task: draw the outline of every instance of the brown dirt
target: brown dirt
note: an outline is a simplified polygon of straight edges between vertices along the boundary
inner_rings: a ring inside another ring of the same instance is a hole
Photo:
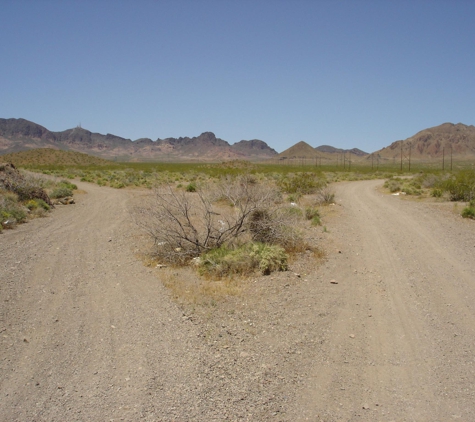
[[[241,281],[240,294],[218,302],[178,304],[158,278],[196,277],[190,272],[147,268],[135,256],[142,243],[128,211],[142,193],[78,184],[89,193],[76,196],[76,205],[57,208],[52,217],[36,220],[0,235],[0,421],[224,421],[422,421],[475,420],[475,222],[461,219],[446,204],[424,203],[381,194],[377,189],[381,180],[336,184],[338,205],[326,208],[324,219],[327,231],[314,227],[306,233],[309,240],[326,246],[327,260],[319,265],[309,253],[293,263],[291,271],[266,277],[257,276]]]

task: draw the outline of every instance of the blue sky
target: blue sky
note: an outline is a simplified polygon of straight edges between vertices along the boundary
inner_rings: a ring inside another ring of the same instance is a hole
[[[110,133],[130,139],[194,136],[208,130],[232,144],[243,139],[261,139],[280,152],[302,140],[313,146],[327,144],[342,148],[356,147],[372,152],[426,128],[448,122],[475,125],[475,1],[303,0],[192,0],[136,1],[0,0],[0,118],[26,118],[57,132],[79,125],[93,132]]]

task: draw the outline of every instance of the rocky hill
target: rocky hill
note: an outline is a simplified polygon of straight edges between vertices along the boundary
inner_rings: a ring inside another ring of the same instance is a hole
[[[279,158],[286,159],[300,158],[313,159],[318,156],[318,152],[314,148],[304,141],[301,141],[279,154]]]
[[[53,132],[37,124],[24,119],[0,119],[0,154],[4,154],[39,148],[49,148],[81,152],[107,159],[122,161],[216,161],[239,159],[254,161],[263,160],[276,156],[277,152],[271,148],[264,142],[259,140],[241,141],[233,145],[217,137],[211,132],[205,132],[196,137],[187,137],[159,139],[155,141],[148,138],[142,138],[134,141],[111,134],[94,133],[80,127],[59,132]]]
[[[461,123],[456,124],[450,123],[444,123],[444,124],[423,130],[410,137],[405,140],[396,141],[386,147],[372,154],[378,156],[384,159],[399,159],[401,155],[401,146],[404,158],[411,155],[411,159],[418,160],[424,160],[439,159],[445,155],[446,157],[450,155],[459,160],[471,160],[475,159],[475,127],[472,125],[468,126]]]

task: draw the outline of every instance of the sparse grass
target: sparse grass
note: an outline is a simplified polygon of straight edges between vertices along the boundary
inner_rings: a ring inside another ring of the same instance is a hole
[[[305,210],[305,219],[310,220],[312,225],[315,226],[320,226],[321,224],[321,217],[318,208],[312,207],[307,207]]]
[[[163,284],[170,292],[173,298],[180,303],[193,306],[216,306],[216,303],[230,296],[236,296],[242,293],[244,283],[242,279],[230,278],[228,277],[220,279],[203,277],[197,278],[191,269],[180,269],[180,272],[174,269],[165,268],[160,270],[159,278]]]

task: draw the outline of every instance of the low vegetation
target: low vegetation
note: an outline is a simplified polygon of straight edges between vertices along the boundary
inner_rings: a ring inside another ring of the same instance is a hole
[[[138,187],[152,190],[151,201],[134,212],[137,222],[153,240],[155,261],[169,265],[185,265],[194,261],[200,273],[212,277],[241,274],[251,271],[267,272],[286,268],[289,257],[308,248],[303,236],[308,227],[321,225],[320,207],[334,203],[335,197],[329,182],[382,178],[386,178],[385,187],[392,193],[400,193],[421,198],[428,197],[444,200],[471,202],[462,212],[465,217],[472,218],[475,189],[475,175],[472,169],[449,172],[425,170],[404,174],[393,169],[357,167],[343,171],[338,167],[259,164],[237,161],[218,164],[180,163],[114,163],[77,153],[71,153],[67,165],[56,159],[65,151],[32,151],[22,157],[22,165],[31,170],[63,179],[53,187],[44,185],[52,199],[68,195],[77,187],[70,180],[75,179],[113,188]],[[2,199],[2,207],[17,221],[25,220],[24,214],[48,212],[43,203],[23,196],[22,192],[17,192],[18,211],[13,210],[11,197]]]
[[[320,215],[317,206],[308,207],[304,212],[300,207],[285,201],[285,193],[278,188],[279,182],[260,181],[252,175],[227,176],[215,181],[196,184],[194,191],[178,189],[171,186],[158,187],[154,190],[149,202],[138,207],[134,214],[137,224],[144,229],[153,241],[153,255],[159,264],[174,265],[187,265],[193,262],[201,274],[213,277],[244,275],[256,271],[266,274],[286,269],[290,255],[311,249],[304,239],[303,229],[309,220],[314,225],[320,225]],[[324,182],[319,180],[319,186],[325,186]]]
[[[267,275],[275,271],[285,271],[287,267],[288,256],[283,248],[277,245],[272,245],[256,242],[252,242],[234,248],[225,246],[209,251],[202,256],[197,264],[200,272],[203,275],[218,277],[219,278],[236,274],[243,275],[247,275],[252,273],[257,270],[263,274]]]
[[[71,196],[76,186],[65,180],[58,182],[46,179],[40,176],[33,175],[19,172],[15,167],[8,164],[0,164],[0,232],[4,229],[14,228],[18,224],[24,223],[29,219],[40,217],[44,217],[53,206],[50,198],[61,198],[65,196]]]
[[[113,162],[106,160],[86,154],[73,151],[66,151],[50,148],[40,148],[20,152],[2,155],[0,161],[12,163],[17,167],[36,166],[42,167],[47,166],[77,166],[92,165],[99,166],[111,164]]]
[[[473,206],[473,201],[475,198],[475,170],[471,169],[464,169],[453,173],[445,172],[421,172],[411,177],[389,177],[383,186],[392,193],[402,193],[408,195],[416,196],[420,198],[427,197],[456,202],[468,202],[469,204],[462,212],[462,217],[472,218]]]
[[[469,202],[468,206],[463,209],[461,215],[465,218],[475,219],[475,199],[474,199]]]

